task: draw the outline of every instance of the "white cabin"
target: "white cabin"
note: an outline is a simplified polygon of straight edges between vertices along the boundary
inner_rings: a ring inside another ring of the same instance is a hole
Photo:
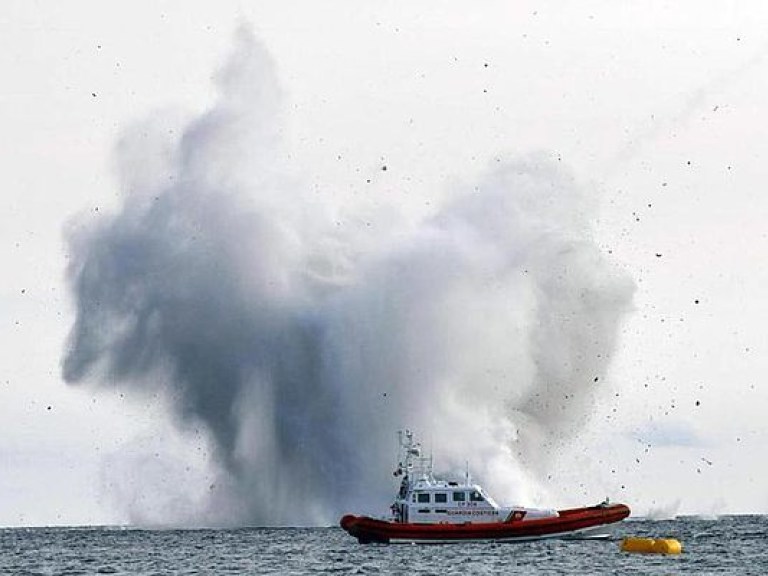
[[[400,446],[400,460],[394,476],[402,476],[400,489],[391,508],[393,521],[403,523],[448,523],[452,524],[501,522],[514,519],[518,520],[555,516],[559,515],[553,510],[530,509],[519,507],[501,507],[478,485],[471,482],[468,471],[463,482],[439,480],[433,476],[431,456],[422,456],[420,445],[414,441],[412,431],[399,432]]]

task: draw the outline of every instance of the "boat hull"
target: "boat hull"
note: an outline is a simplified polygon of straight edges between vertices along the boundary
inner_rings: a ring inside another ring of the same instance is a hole
[[[592,538],[596,527],[607,526],[619,522],[629,516],[630,510],[625,504],[614,504],[557,511],[559,516],[524,520],[511,520],[502,522],[450,524],[446,523],[432,524],[400,523],[372,518],[365,516],[345,515],[339,523],[343,529],[363,543],[412,543],[436,543],[478,541],[521,541],[565,537],[577,537],[581,534]]]

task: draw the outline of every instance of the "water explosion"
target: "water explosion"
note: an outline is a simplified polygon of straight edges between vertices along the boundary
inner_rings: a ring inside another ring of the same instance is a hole
[[[68,277],[78,311],[62,366],[67,382],[93,381],[102,386],[135,387],[170,398],[176,422],[204,426],[215,449],[214,462],[224,478],[197,519],[199,523],[254,524],[333,523],[345,510],[380,513],[390,497],[394,430],[412,424],[431,441],[443,467],[460,471],[471,456],[474,472],[495,493],[524,499],[526,486],[586,422],[616,342],[619,323],[631,305],[634,284],[606,258],[593,239],[594,196],[557,163],[535,156],[497,166],[463,196],[453,199],[408,234],[390,234],[362,250],[358,230],[339,230],[326,206],[316,204],[280,160],[281,96],[270,58],[249,32],[240,30],[233,55],[218,76],[219,100],[208,112],[190,122],[177,142],[135,131],[127,133],[118,148],[124,194],[117,212],[71,229]]]

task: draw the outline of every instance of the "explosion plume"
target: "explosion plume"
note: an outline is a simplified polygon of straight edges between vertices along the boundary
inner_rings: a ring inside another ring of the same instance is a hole
[[[67,382],[93,381],[102,386],[134,387],[169,397],[176,422],[204,426],[215,449],[215,463],[225,478],[199,522],[253,525],[331,523],[347,510],[379,512],[389,499],[395,431],[410,424],[430,440],[446,469],[460,469],[470,454],[478,477],[503,494],[524,498],[526,484],[585,423],[614,348],[621,319],[630,308],[634,285],[607,260],[593,239],[594,195],[555,162],[535,156],[497,166],[474,188],[453,199],[408,234],[388,235],[372,248],[360,251],[355,231],[339,232],[326,207],[309,198],[281,157],[282,99],[270,58],[250,33],[241,29],[233,55],[218,77],[219,99],[208,112],[188,124],[178,142],[167,141],[144,128],[127,133],[118,148],[124,196],[116,213],[70,229],[68,278],[78,311],[62,366]]]

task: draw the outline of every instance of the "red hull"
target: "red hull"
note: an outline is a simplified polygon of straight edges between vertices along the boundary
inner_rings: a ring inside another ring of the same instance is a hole
[[[362,543],[378,542],[387,543],[394,540],[434,542],[476,540],[504,540],[544,538],[565,535],[599,526],[617,523],[630,515],[630,509],[624,504],[614,504],[558,511],[559,515],[555,517],[487,523],[433,524],[397,523],[363,516],[345,515],[340,522],[341,527]]]

